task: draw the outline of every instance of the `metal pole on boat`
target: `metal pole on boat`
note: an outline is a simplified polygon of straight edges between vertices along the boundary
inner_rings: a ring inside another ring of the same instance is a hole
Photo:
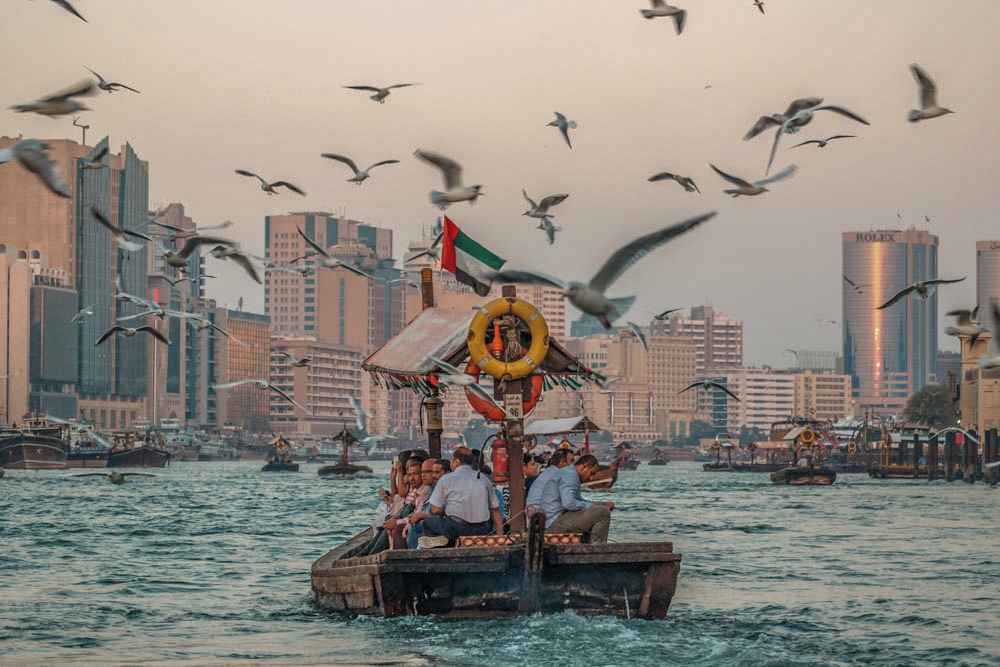
[[[523,532],[526,528],[525,511],[525,481],[523,467],[523,439],[524,435],[523,416],[523,403],[524,379],[494,382],[495,392],[503,394],[498,397],[508,414],[514,415],[516,419],[505,419],[504,425],[508,454],[508,461],[510,504],[509,526],[513,532]],[[503,285],[502,296],[506,298],[516,298],[516,287],[512,285]]]

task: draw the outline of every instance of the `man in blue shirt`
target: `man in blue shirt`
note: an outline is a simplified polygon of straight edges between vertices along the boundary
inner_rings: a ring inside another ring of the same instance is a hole
[[[527,500],[528,505],[546,513],[546,533],[589,533],[591,543],[606,543],[610,524],[610,512],[615,507],[613,503],[593,503],[581,497],[581,483],[587,481],[600,469],[597,460],[593,455],[584,455],[574,464],[559,468],[551,466],[533,484]]]

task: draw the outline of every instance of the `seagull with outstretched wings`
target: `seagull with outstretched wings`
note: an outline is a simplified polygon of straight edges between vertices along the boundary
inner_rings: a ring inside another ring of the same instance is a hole
[[[699,380],[692,383],[677,393],[678,395],[694,388],[699,388],[711,391],[722,391],[737,401],[740,401],[739,397],[731,391],[724,385],[710,380],[709,380]]]

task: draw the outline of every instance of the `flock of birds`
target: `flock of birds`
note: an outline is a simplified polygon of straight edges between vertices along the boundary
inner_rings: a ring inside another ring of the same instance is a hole
[[[119,247],[127,251],[138,251],[144,243],[158,246],[168,264],[183,272],[191,256],[209,244],[211,256],[236,262],[256,283],[261,283],[260,272],[281,271],[307,275],[321,268],[343,268],[367,275],[359,269],[338,260],[298,229],[311,251],[285,265],[244,252],[236,242],[208,232],[227,227],[231,223],[192,229],[180,229],[152,219],[147,222],[166,229],[165,242],[141,229],[129,230],[115,227],[99,209],[91,208],[93,219],[110,231]],[[490,277],[495,280],[547,285],[559,288],[575,308],[598,319],[606,329],[632,307],[636,297],[609,297],[604,293],[635,263],[658,248],[714,217],[714,211],[645,234],[616,250],[588,282],[568,281],[534,270],[503,270]],[[769,191],[767,186],[791,177],[798,170],[794,164],[769,177],[782,137],[800,132],[823,111],[868,126],[866,118],[840,105],[825,104],[820,96],[792,100],[784,111],[760,116],[743,138],[749,141],[769,130],[775,130],[763,178],[754,180],[730,174],[710,163],[711,169],[731,186],[721,192],[734,197],[757,196]],[[430,203],[441,209],[463,202],[474,203],[483,193],[481,184],[464,185],[461,164],[455,159],[429,150],[417,149],[413,156],[439,171],[444,189],[429,192]],[[88,70],[98,79],[71,87],[65,91],[12,107],[14,111],[60,117],[88,109],[76,99],[92,94],[96,88],[111,94],[117,90],[140,91],[121,82],[110,82],[94,70]],[[39,176],[52,192],[65,197],[71,196],[43,140],[25,139],[0,152],[0,164],[14,159]],[[916,122],[937,118],[954,112],[938,104],[936,84],[920,66],[913,64],[909,67],[919,89],[919,108],[908,111],[907,121]],[[554,225],[552,209],[568,199],[568,193],[549,195],[537,202],[521,189],[529,208],[523,215],[536,220],[551,246],[561,228]],[[227,332],[196,314],[167,310],[145,299],[122,292],[120,285],[114,298],[138,304],[144,311],[119,320],[148,316],[181,318],[197,328],[213,328],[232,338]],[[682,34],[688,18],[687,10],[667,4],[664,0],[650,0],[650,8],[639,10],[643,19],[671,18],[678,36]],[[353,174],[347,181],[362,186],[374,168],[399,163],[397,159],[380,160],[361,170],[353,158],[335,153],[321,153],[321,157],[344,164]],[[878,308],[887,308],[910,295],[925,298],[936,286],[961,280],[937,279],[913,283]],[[262,192],[276,196],[281,188],[303,196],[306,192],[288,180],[269,181],[253,171],[240,168],[234,173],[258,180]],[[130,336],[145,332],[166,344],[170,343],[155,327],[147,325],[131,328],[117,323],[98,339],[97,346],[116,334]],[[346,89],[372,93],[370,99],[383,105],[394,90],[420,85],[415,83],[399,83],[385,86],[351,85]],[[674,181],[687,193],[702,193],[692,177],[665,171],[649,177],[649,182]],[[557,110],[548,125],[558,130],[568,148],[572,149],[570,131],[578,131],[578,123]],[[248,383],[272,391],[309,413],[286,393],[265,380],[249,379],[218,385],[217,390]],[[973,311],[952,311],[959,324],[948,331],[969,332],[980,326]],[[812,145],[824,149],[831,141],[853,138],[857,135],[838,134],[795,144],[792,149]],[[446,372],[447,383],[469,386],[461,372],[437,359],[435,365]],[[411,262],[424,255],[440,259],[441,224],[430,247],[406,260]],[[106,150],[102,150],[82,166],[86,169],[105,168]],[[623,332],[634,336],[645,348],[646,340],[642,328],[631,321]],[[707,381],[697,381],[682,391],[698,387],[722,391],[740,400],[723,386]],[[67,0],[50,1],[82,20],[87,21]],[[981,362],[992,367],[1000,366],[1000,354]],[[762,14],[766,13],[763,0],[754,0],[751,4]],[[855,284],[845,275],[844,279],[856,292],[868,287]],[[92,308],[79,312],[75,321],[92,314]],[[309,360],[292,359],[295,365],[305,365]],[[677,308],[655,316],[662,320]]]

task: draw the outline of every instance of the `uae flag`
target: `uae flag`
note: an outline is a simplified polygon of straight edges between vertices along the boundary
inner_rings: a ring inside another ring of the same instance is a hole
[[[470,287],[480,296],[487,296],[491,288],[493,274],[501,269],[506,260],[499,257],[469,237],[446,216],[444,220],[441,259],[442,268],[455,274],[457,281]]]

